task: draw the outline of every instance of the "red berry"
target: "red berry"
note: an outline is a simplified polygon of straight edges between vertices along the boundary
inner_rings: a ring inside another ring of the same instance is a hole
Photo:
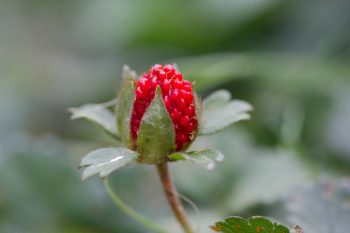
[[[172,93],[171,98],[172,102],[176,102],[179,97],[179,91],[175,89]]]
[[[152,68],[151,66],[150,73],[152,75],[158,75],[159,73],[162,69],[163,68],[162,65],[158,64],[154,65]]]
[[[153,77],[151,81],[151,86],[153,90],[155,90],[157,85],[158,85],[158,78],[157,77]]]
[[[157,69],[161,69],[164,67],[160,64],[156,64],[152,67],[150,68]]]
[[[140,99],[144,99],[146,96],[144,92],[142,90],[140,86],[136,89],[136,96]]]
[[[176,150],[180,150],[187,144],[191,142],[197,129],[197,121],[194,104],[194,100],[192,90],[192,83],[183,79],[183,75],[175,70],[175,68],[171,65],[167,65],[163,66],[158,63],[150,68],[148,73],[143,75],[138,81],[135,93],[136,97],[135,98],[131,121],[130,132],[135,143],[136,142],[138,131],[144,114],[154,98],[157,86],[160,86],[162,90],[162,97],[165,105],[169,113],[173,123],[176,136]]]
[[[163,99],[166,107],[169,111],[169,109],[171,105],[169,96],[164,96]]]
[[[182,97],[185,101],[186,103],[191,104],[193,101],[193,94],[190,92],[189,92],[182,90],[181,93]]]
[[[188,127],[190,122],[189,121],[189,117],[186,115],[181,117],[179,122],[181,127],[185,129]]]
[[[189,81],[185,80],[184,79],[183,85],[183,89],[189,92],[192,92],[192,85]]]
[[[177,80],[182,81],[183,79],[183,75],[181,73],[175,72],[174,79]]]
[[[194,107],[191,106],[189,107],[185,110],[185,114],[190,117],[194,117],[195,115],[195,111]]]
[[[175,88],[182,89],[183,85],[183,82],[178,80],[175,80],[173,84]]]
[[[177,149],[177,150],[181,150],[181,149],[185,143],[187,143],[190,139],[188,135],[186,134],[185,134],[180,133],[176,135]]]
[[[175,71],[174,67],[170,64],[166,64],[168,65],[165,65],[163,70],[165,70],[163,71],[167,73],[170,72],[174,72],[172,71],[176,72]]]
[[[177,121],[181,116],[181,112],[179,112],[176,108],[170,113],[172,114],[170,114],[173,121]]]
[[[187,107],[188,107],[184,99],[182,98],[178,98],[176,102],[176,105],[181,112],[185,112]]]
[[[192,118],[190,121],[190,125],[191,124],[193,128],[197,128],[197,125],[198,123],[196,118]]]
[[[178,139],[180,143],[186,143],[187,138],[185,134],[178,134],[177,136],[177,140]]]
[[[170,81],[167,79],[165,79],[162,85],[162,89],[163,93],[168,93],[170,89],[171,85],[170,86]]]
[[[167,75],[162,69],[161,72],[160,70],[158,76],[160,81],[162,82],[166,79]]]
[[[150,89],[150,84],[149,80],[145,78],[142,78],[139,80],[141,89],[146,92]]]

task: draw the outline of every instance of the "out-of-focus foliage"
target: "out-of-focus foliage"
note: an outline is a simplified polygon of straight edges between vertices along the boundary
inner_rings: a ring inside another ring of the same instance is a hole
[[[342,180],[338,182],[331,181],[327,180],[313,185],[306,185],[296,190],[287,198],[286,205],[289,212],[289,218],[292,223],[303,222],[303,227],[305,232],[316,233],[324,233],[328,232],[341,233],[348,231],[349,224],[348,221],[350,217],[350,207],[349,203],[350,195],[350,185],[349,180]]]
[[[201,212],[199,221],[189,210],[193,225],[200,225],[203,233],[211,231],[208,226],[228,216],[239,215],[247,217],[255,215],[269,216],[290,227],[295,223],[310,230],[313,222],[327,217],[314,216],[314,201],[332,211],[328,217],[330,223],[338,224],[335,219],[342,221],[338,233],[347,233],[350,224],[335,215],[341,212],[336,207],[348,204],[348,198],[329,199],[327,192],[318,192],[320,180],[333,179],[335,183],[350,176],[350,64],[350,3],[346,0],[319,0],[301,1],[289,0],[149,1],[106,0],[102,1],[3,0],[0,6],[0,233],[42,233],[145,232],[143,228],[115,208],[107,197],[100,180],[96,178],[82,182],[77,168],[82,155],[100,147],[115,147],[118,143],[104,134],[102,130],[83,121],[70,121],[66,108],[87,103],[105,102],[115,97],[119,86],[123,64],[129,64],[140,73],[154,63],[176,63],[187,78],[195,81],[196,88],[203,98],[215,90],[224,88],[231,92],[234,98],[246,100],[254,106],[252,120],[240,123],[213,136],[202,137],[191,149],[215,148],[225,153],[225,162],[217,165],[215,171],[209,172],[196,166],[180,162],[172,167],[179,190],[197,204]],[[113,187],[127,203],[134,208],[165,225],[175,233],[180,231],[168,208],[153,167],[144,164],[123,169],[112,175]],[[290,197],[299,190],[306,195],[291,209]],[[303,209],[300,202],[311,208]]]

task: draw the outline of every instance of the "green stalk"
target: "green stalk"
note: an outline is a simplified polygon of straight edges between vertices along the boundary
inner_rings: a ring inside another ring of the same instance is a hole
[[[147,218],[138,213],[130,207],[123,202],[119,197],[112,189],[109,183],[109,181],[107,177],[103,180],[107,192],[114,203],[114,204],[127,214],[129,216],[145,226],[146,227],[158,233],[168,233],[168,232]]]

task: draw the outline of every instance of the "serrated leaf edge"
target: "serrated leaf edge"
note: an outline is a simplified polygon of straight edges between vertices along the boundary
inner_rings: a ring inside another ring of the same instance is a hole
[[[288,230],[288,233],[290,233],[290,229],[285,226],[281,224],[274,222],[267,218],[262,216],[253,216],[247,219],[244,218],[239,216],[231,216],[222,221],[216,222],[214,226],[210,226],[211,229],[218,232],[222,232],[223,228],[227,230],[227,232],[232,232],[231,229],[228,228],[224,225],[228,224],[234,219],[238,220],[238,219],[251,225],[251,220],[254,219],[261,218],[270,222],[273,227],[273,230],[276,230],[276,227],[280,227],[284,228]],[[272,231],[271,233],[273,233]]]

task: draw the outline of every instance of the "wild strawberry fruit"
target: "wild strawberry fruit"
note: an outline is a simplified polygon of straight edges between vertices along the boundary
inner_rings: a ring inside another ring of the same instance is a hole
[[[164,66],[157,64],[149,69],[148,73],[144,74],[137,82],[135,89],[135,101],[134,99],[130,123],[130,132],[133,143],[135,146],[138,136],[138,131],[139,131],[143,116],[152,102],[155,96],[157,87],[161,88],[162,99],[171,119],[174,128],[175,136],[176,151],[180,151],[192,142],[197,131],[198,121],[196,114],[196,110],[194,94],[191,82],[183,79],[183,75],[179,72],[175,70],[173,66],[168,64]]]
[[[207,135],[212,134],[238,121],[249,119],[252,108],[250,104],[240,100],[231,100],[231,94],[224,90],[219,90],[207,97],[202,103],[193,89],[193,84],[184,79],[183,75],[171,65],[164,66],[157,64],[150,68],[147,73],[139,76],[127,66],[123,66],[122,81],[115,110],[116,124],[111,120],[111,112],[107,109],[111,104],[85,105],[79,108],[71,108],[72,118],[85,118],[95,122],[102,127],[108,133],[120,142],[122,147],[103,148],[89,153],[82,161],[81,166],[85,168],[83,175],[84,179],[94,174],[99,173],[101,177],[105,177],[113,171],[133,161],[144,164],[154,164],[161,165],[157,168],[164,167],[165,163],[181,160],[187,160],[212,169],[215,161],[223,161],[223,156],[219,151],[208,149],[197,151],[186,151],[197,135]]]

